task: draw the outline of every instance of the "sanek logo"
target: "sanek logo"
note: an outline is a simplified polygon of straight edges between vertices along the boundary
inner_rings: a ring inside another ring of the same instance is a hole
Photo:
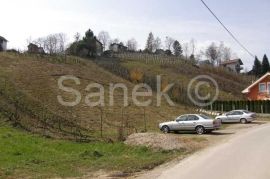
[[[84,90],[89,93],[83,97],[80,91],[70,87],[63,85],[64,81],[72,81],[76,85],[81,85],[80,79],[71,75],[61,76],[58,80],[58,86],[60,90],[66,93],[71,93],[69,94],[76,98],[72,101],[65,101],[62,95],[56,96],[59,103],[64,106],[75,106],[79,104],[83,101],[87,106],[91,107],[95,107],[114,106],[115,102],[114,95],[116,90],[118,89],[122,90],[123,94],[123,106],[126,107],[130,105],[130,100],[127,99],[130,92],[131,94],[132,103],[136,106],[141,107],[145,107],[149,106],[153,104],[153,98],[156,98],[156,105],[157,107],[161,106],[163,97],[170,106],[175,106],[175,103],[171,99],[167,93],[173,88],[174,84],[172,83],[164,87],[162,85],[161,76],[156,76],[156,95],[154,95],[152,88],[148,84],[142,83],[136,85],[130,90],[125,83],[109,83],[109,92],[108,96],[109,102],[105,103],[105,89],[104,85],[97,83],[91,83],[86,86]],[[191,102],[195,105],[200,107],[204,107],[210,105],[218,98],[219,92],[219,88],[217,83],[214,79],[209,76],[205,75],[201,75],[192,79],[189,83],[187,89],[187,94],[182,95],[187,95]],[[209,92],[203,96],[200,92],[204,86],[214,86],[215,95],[211,95]]]
[[[157,89],[156,94],[154,97],[152,88],[148,85],[144,83],[141,83],[134,86],[130,92],[128,88],[124,83],[119,83],[115,84],[111,83],[109,85],[109,100],[108,104],[105,104],[105,86],[98,83],[91,83],[86,86],[85,91],[90,93],[84,97],[84,101],[87,106],[92,107],[100,106],[102,107],[107,105],[110,106],[114,106],[114,94],[116,89],[121,89],[123,92],[123,106],[128,106],[129,104],[128,95],[131,91],[131,96],[133,104],[140,107],[144,107],[152,105],[153,101],[151,98],[156,97],[156,106],[161,106],[162,99],[163,97],[170,106],[175,106],[175,103],[172,101],[167,93],[175,84],[168,84],[165,88],[161,89],[161,76],[157,76],[156,79],[157,85],[156,83]],[[71,75],[61,76],[58,80],[58,85],[59,89],[72,95],[76,97],[74,101],[65,101],[63,97],[60,95],[57,96],[57,99],[60,104],[64,106],[75,106],[79,104],[83,99],[82,94],[77,90],[73,88],[65,86],[63,83],[67,80],[72,81],[77,85],[81,84],[80,80],[76,77]],[[148,97],[148,100],[139,100],[139,98],[143,98]]]

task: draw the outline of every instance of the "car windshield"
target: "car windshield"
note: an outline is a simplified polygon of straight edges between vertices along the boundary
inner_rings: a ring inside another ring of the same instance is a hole
[[[201,114],[199,116],[205,119],[211,119],[211,118],[205,115]]]

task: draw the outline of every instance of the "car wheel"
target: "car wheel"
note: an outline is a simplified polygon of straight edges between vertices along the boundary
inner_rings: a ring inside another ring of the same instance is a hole
[[[200,135],[204,134],[205,130],[203,126],[197,126],[196,129],[196,133]]]
[[[164,133],[169,133],[170,130],[168,126],[164,126],[163,125],[162,130]]]
[[[245,119],[240,119],[240,121],[242,124],[246,124],[247,122],[247,120]]]

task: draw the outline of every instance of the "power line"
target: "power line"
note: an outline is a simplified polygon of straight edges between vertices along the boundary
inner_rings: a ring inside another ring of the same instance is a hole
[[[215,14],[208,6],[203,0],[200,1],[204,4],[204,5],[216,19],[223,27],[236,42],[245,50],[248,54],[254,58],[255,56],[241,43],[229,29],[224,25],[221,21]]]

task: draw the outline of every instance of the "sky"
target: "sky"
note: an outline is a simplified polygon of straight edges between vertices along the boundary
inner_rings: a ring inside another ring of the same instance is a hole
[[[27,45],[27,39],[34,39],[55,33],[65,33],[68,37],[69,42],[72,42],[75,33],[78,32],[83,35],[86,30],[90,28],[97,36],[100,31],[108,31],[112,38],[118,38],[125,43],[129,39],[134,38],[138,41],[139,47],[143,49],[149,32],[153,32],[154,36],[159,36],[164,43],[166,36],[172,37],[183,43],[188,42],[192,39],[195,39],[197,47],[195,52],[198,53],[213,42],[219,43],[223,41],[225,45],[230,47],[237,57],[241,58],[244,63],[246,68],[251,69],[254,59],[239,46],[228,34],[217,21],[203,5],[200,0],[97,0],[7,0],[0,0],[1,14],[0,36],[4,37],[9,41],[8,48],[12,48],[24,50]],[[204,0],[208,5],[249,51],[261,59],[264,54],[270,54],[270,37],[268,34],[270,30],[270,0]]]

